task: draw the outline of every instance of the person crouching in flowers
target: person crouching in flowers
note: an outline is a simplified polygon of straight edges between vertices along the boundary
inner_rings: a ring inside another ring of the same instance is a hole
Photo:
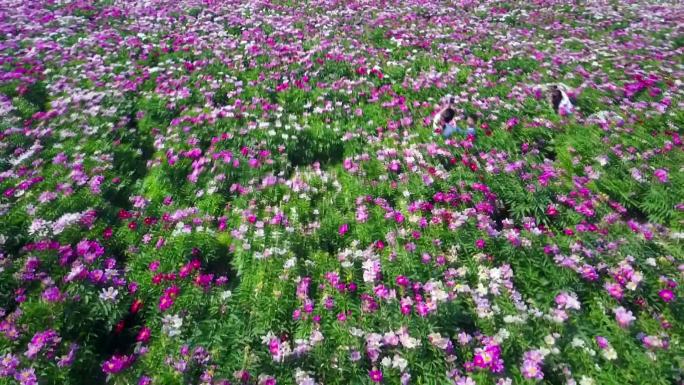
[[[455,111],[453,108],[453,98],[450,98],[449,103],[436,114],[433,118],[433,128],[435,132],[439,133],[443,133],[445,127],[448,123],[452,122],[455,116]]]
[[[567,116],[573,114],[575,108],[567,92],[569,89],[568,87],[562,84],[554,84],[549,87],[549,99],[551,106],[556,114],[563,116]]]
[[[437,113],[433,119],[433,128],[437,133],[441,133],[444,138],[447,139],[455,134],[462,134],[474,136],[476,132],[475,128],[475,117],[472,115],[466,115],[460,120],[465,120],[466,129],[463,129],[458,126],[455,121],[456,113],[452,106],[453,104],[453,99],[451,99],[449,104],[438,113]]]

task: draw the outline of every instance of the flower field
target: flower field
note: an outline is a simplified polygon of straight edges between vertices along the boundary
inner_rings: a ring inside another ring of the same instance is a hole
[[[453,384],[684,385],[684,133],[684,3],[678,1],[420,0],[0,0],[0,384],[228,385]],[[432,122],[450,99],[457,116],[473,116],[475,134],[444,137]],[[547,99],[548,84],[563,84],[575,111],[557,113]]]

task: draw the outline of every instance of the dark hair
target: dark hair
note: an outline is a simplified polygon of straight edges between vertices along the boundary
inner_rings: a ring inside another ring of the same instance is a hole
[[[557,114],[559,110],[559,106],[562,100],[562,94],[560,90],[559,90],[557,86],[553,86],[551,90],[551,98],[552,106],[554,110]]]
[[[452,121],[455,116],[455,111],[450,107],[449,107],[443,111],[442,116],[442,118],[446,124]]]

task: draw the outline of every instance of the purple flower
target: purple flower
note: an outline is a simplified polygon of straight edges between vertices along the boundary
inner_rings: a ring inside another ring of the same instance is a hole
[[[10,376],[14,374],[20,362],[16,356],[8,352],[0,361],[0,377],[5,377]]]
[[[129,356],[116,354],[102,364],[102,369],[104,373],[111,374],[115,374],[120,372],[126,369],[132,364],[135,359],[133,356]]]
[[[42,332],[36,333],[28,344],[28,348],[25,354],[27,358],[31,359],[35,359],[37,355],[42,349],[46,347],[50,350],[54,349],[61,340],[59,336],[56,331],[48,329]]]
[[[82,257],[86,263],[93,263],[96,259],[104,254],[104,249],[97,241],[83,240],[77,244],[76,250],[78,256]]]
[[[15,380],[19,381],[21,385],[35,385],[38,383],[34,368],[27,368],[18,372],[14,375]]]
[[[70,347],[69,351],[66,355],[61,357],[59,360],[57,364],[60,368],[71,366],[73,363],[75,358],[75,354],[79,347],[77,344],[71,344]]]
[[[58,302],[62,300],[62,295],[60,291],[55,285],[44,290],[42,294],[42,298],[47,302],[54,303],[54,302]]]

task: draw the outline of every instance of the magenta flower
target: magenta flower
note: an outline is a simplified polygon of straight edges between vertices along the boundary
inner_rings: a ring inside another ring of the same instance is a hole
[[[496,373],[501,372],[504,368],[503,361],[500,357],[501,353],[501,349],[498,345],[490,344],[483,348],[479,348],[475,350],[475,354],[473,360],[471,364],[475,367],[483,369],[489,369],[491,372]]]
[[[519,120],[515,117],[514,117],[507,120],[506,125],[508,129],[511,129],[516,126],[519,122]]]
[[[110,374],[115,374],[120,372],[128,368],[132,364],[136,357],[133,356],[129,356],[116,354],[108,360],[103,363],[102,368],[103,372]]]
[[[673,291],[668,289],[664,289],[660,291],[659,290],[658,294],[663,301],[667,303],[671,302],[675,299],[675,295]]]
[[[596,336],[595,338],[596,342],[599,347],[599,348],[604,349],[608,347],[609,345],[608,340],[605,338],[601,336]]]
[[[376,369],[369,371],[369,376],[371,380],[372,381],[377,383],[382,382],[383,378],[383,375],[381,371],[379,370],[374,370]]]
[[[660,182],[663,183],[667,183],[669,179],[668,177],[668,173],[666,170],[662,169],[658,169],[654,171],[654,176],[659,179]]]
[[[164,311],[168,309],[172,306],[173,306],[174,302],[173,298],[167,295],[162,295],[160,298],[158,308],[159,306],[159,310],[163,312]]]
[[[349,230],[349,225],[345,223],[339,226],[338,232],[340,236],[344,236]]]
[[[149,341],[151,334],[151,330],[147,327],[143,327],[139,332],[136,338],[136,341],[145,343]]]

